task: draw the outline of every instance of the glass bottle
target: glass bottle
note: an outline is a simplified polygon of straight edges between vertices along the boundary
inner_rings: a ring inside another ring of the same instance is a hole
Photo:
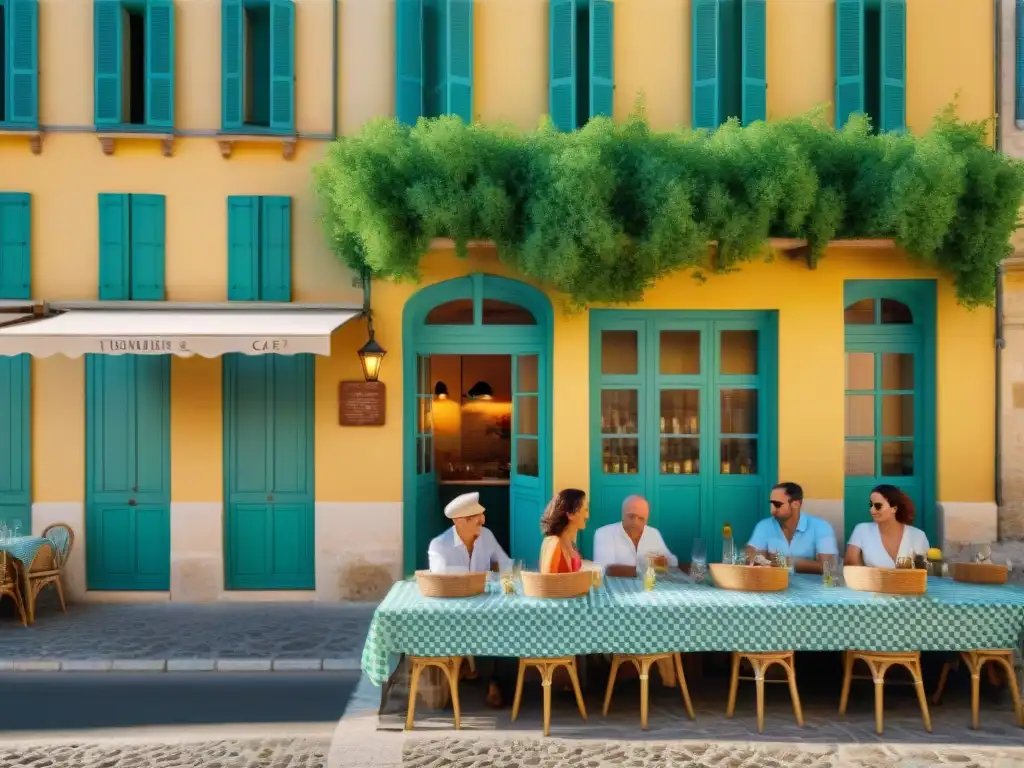
[[[733,564],[735,561],[735,552],[731,526],[727,520],[723,526],[722,533],[723,540],[722,547],[722,562],[726,564]]]

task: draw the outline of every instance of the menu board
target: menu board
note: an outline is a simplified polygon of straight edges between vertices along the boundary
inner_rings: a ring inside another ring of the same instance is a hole
[[[351,381],[341,381],[339,387],[340,426],[383,426],[385,422],[385,385],[381,382]]]

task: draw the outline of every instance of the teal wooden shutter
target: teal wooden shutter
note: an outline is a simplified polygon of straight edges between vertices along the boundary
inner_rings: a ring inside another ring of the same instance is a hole
[[[222,129],[228,131],[241,129],[244,117],[243,110],[244,17],[242,0],[222,0]]]
[[[279,302],[291,302],[291,278],[292,260],[291,237],[291,201],[290,197],[274,196],[265,196],[260,199],[261,206],[260,217],[261,240],[259,260],[259,300]]]
[[[881,13],[881,84],[880,129],[884,132],[896,132],[905,130],[906,74],[906,0],[882,0]]]
[[[259,198],[252,196],[229,196],[227,200],[228,216],[228,299],[232,301],[254,301],[258,299],[259,276]]]
[[[397,0],[396,9],[396,89],[395,93],[396,105],[396,115],[398,120],[408,125],[414,125],[423,114],[424,102],[424,76],[423,5],[422,0]]]
[[[716,129],[720,123],[719,112],[719,73],[718,50],[719,28],[719,9],[718,0],[692,0],[692,110],[691,123],[694,128]]]
[[[134,194],[130,196],[130,299],[144,301],[162,301],[165,297],[165,234],[166,230],[165,199],[164,195]]]
[[[129,195],[100,193],[98,197],[99,207],[99,299],[105,301],[130,299],[130,271],[129,254],[130,244]]]
[[[754,121],[767,119],[766,44],[766,0],[742,0],[742,74],[741,115],[743,124],[748,125]]]
[[[26,193],[0,193],[0,299],[13,299],[26,300],[30,299],[31,248],[31,214],[30,195]]]
[[[837,128],[842,128],[852,114],[863,114],[865,110],[865,63],[864,59],[865,45],[865,11],[864,0],[836,0],[836,24],[835,37],[836,59],[835,124]]]
[[[115,126],[123,123],[122,110],[122,75],[123,27],[122,18],[123,10],[119,0],[94,0],[94,117],[96,126]]]
[[[146,7],[146,92],[145,118],[147,126],[172,128],[174,124],[174,110],[175,30],[173,0],[148,0]]]
[[[614,4],[609,0],[589,0],[590,37],[589,42],[589,114],[591,118],[598,116],[613,117],[614,65]]]
[[[447,0],[445,19],[447,26],[446,43],[447,47],[446,68],[446,113],[458,116],[466,123],[473,123],[473,0]]]
[[[8,81],[6,91],[6,116],[8,122],[17,125],[38,126],[38,0],[7,0],[8,46]]]
[[[1024,120],[1024,0],[1016,0],[1015,51],[1016,77],[1015,90],[1016,95],[1015,102],[1015,120]]]
[[[552,121],[558,130],[567,132],[576,129],[576,91],[577,83],[576,60],[576,23],[575,0],[550,0],[549,15],[550,48],[549,53],[549,110]]]
[[[271,68],[270,95],[270,126],[273,130],[290,132],[294,131],[295,95],[295,52],[294,5],[293,0],[271,0],[270,9],[270,46]]]

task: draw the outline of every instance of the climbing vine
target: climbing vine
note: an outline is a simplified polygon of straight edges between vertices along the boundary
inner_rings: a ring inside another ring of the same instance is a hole
[[[416,279],[420,260],[434,238],[453,238],[462,257],[469,240],[493,240],[501,260],[520,273],[562,291],[576,304],[637,301],[658,278],[676,271],[726,271],[763,254],[769,237],[807,239],[810,265],[823,254],[830,239],[891,237],[922,265],[940,268],[953,279],[959,301],[968,307],[993,303],[997,264],[1008,255],[1024,190],[1024,165],[986,146],[986,124],[960,122],[949,108],[940,115],[927,135],[873,134],[865,119],[853,119],[840,131],[833,130],[820,111],[802,117],[742,126],[732,121],[713,131],[656,132],[639,112],[623,123],[597,118],[576,133],[559,133],[546,123],[533,132],[463,123],[453,116],[422,121],[410,128],[390,119],[370,122],[356,135],[337,140],[314,170],[314,185],[329,246],[349,267],[389,279]]]

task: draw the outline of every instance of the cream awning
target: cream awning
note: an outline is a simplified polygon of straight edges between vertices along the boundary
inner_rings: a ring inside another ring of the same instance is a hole
[[[231,353],[254,354],[308,354],[330,355],[332,331],[361,314],[358,310],[219,310],[215,311],[162,309],[70,310],[60,314],[10,326],[0,326],[0,355],[28,354],[37,357],[60,355],[75,358],[87,354],[120,354],[196,356],[212,358]]]

